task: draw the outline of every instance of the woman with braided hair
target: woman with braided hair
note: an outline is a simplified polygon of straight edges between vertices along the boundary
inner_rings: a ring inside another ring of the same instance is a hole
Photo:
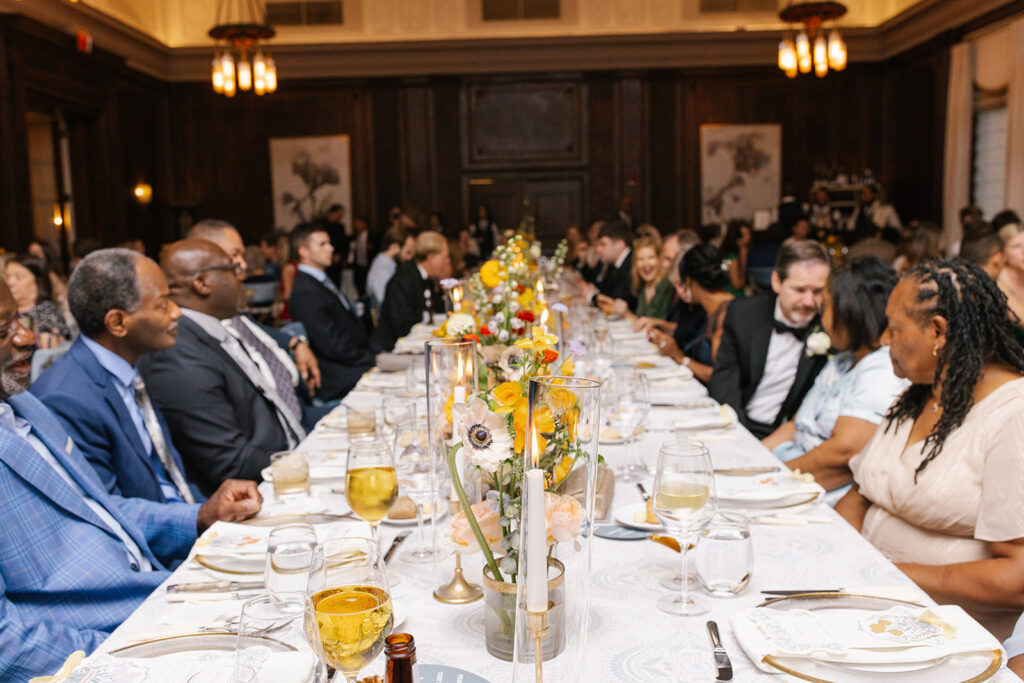
[[[895,375],[910,380],[911,386],[896,400],[866,448],[849,462],[855,484],[835,509],[937,602],[961,604],[1000,639],[1008,635],[1024,604],[1024,398],[1024,348],[1016,341],[1005,295],[979,267],[958,260],[923,263],[908,272],[895,287],[887,305],[888,326],[881,342],[888,345]]]

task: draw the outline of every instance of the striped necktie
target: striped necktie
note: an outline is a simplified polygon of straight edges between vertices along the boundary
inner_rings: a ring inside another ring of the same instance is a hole
[[[172,457],[161,427],[152,404],[145,389],[145,385],[141,377],[136,375],[132,381],[135,400],[143,416],[145,427],[152,441],[153,448],[160,460],[170,480],[184,500],[188,503],[196,503],[195,499],[185,478]]]

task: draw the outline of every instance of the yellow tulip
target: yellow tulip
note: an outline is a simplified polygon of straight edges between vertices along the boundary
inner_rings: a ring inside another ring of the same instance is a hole
[[[521,382],[509,381],[501,384],[494,388],[492,392],[492,396],[500,405],[493,410],[497,414],[507,414],[516,409],[516,407],[524,401]]]

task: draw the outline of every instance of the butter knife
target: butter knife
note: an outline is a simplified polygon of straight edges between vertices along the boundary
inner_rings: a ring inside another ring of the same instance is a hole
[[[210,581],[208,582],[198,582],[175,584],[168,585],[166,589],[167,593],[194,592],[230,592],[252,590],[256,590],[264,588],[264,581],[241,582],[237,581]]]
[[[640,494],[645,502],[649,499],[649,495],[646,490],[644,486],[640,481],[636,485],[638,489]]]
[[[782,467],[774,466],[752,466],[750,467],[715,468],[713,473],[728,476],[751,476],[776,472],[780,471]]]
[[[403,530],[397,535],[384,555],[384,563],[387,564],[397,549],[412,532],[411,530]]]
[[[712,620],[708,620],[707,626],[714,649],[715,664],[718,672],[717,680],[727,681],[732,679],[733,675],[731,662],[722,644],[716,622]]]

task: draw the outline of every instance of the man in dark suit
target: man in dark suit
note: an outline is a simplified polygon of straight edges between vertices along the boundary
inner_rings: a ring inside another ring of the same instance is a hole
[[[388,284],[377,328],[373,335],[373,341],[384,350],[392,350],[397,339],[408,334],[414,324],[424,321],[424,314],[430,310],[436,297],[432,292],[437,283],[451,271],[451,265],[447,240],[439,233],[432,231],[424,231],[416,239],[412,261],[402,263]],[[431,292],[429,300],[426,292]]]
[[[615,300],[624,300],[631,311],[636,308],[636,298],[632,290],[632,255],[631,250],[632,234],[628,227],[620,221],[608,221],[600,229],[596,247],[601,264],[595,283],[596,287],[595,303],[603,309],[610,309]]]
[[[780,248],[775,270],[771,277],[774,293],[735,301],[730,304],[724,321],[722,337],[709,386],[709,394],[718,401],[735,409],[741,422],[758,438],[766,437],[779,425],[793,416],[826,360],[826,355],[810,355],[805,348],[805,338],[817,325],[831,264],[828,254],[817,241],[789,241]]]
[[[220,248],[207,240],[185,240],[166,246],[161,254],[161,265],[169,281],[172,300],[182,308],[176,344],[172,348],[143,356],[139,367],[153,400],[165,414],[173,440],[183,457],[189,478],[197,483],[206,494],[230,477],[259,481],[271,453],[295,447],[305,435],[294,390],[281,376],[281,368],[254,346],[247,332],[221,321],[233,321],[245,292],[236,266]]]
[[[322,399],[329,400],[345,396],[355,385],[363,374],[373,366],[375,356],[379,349],[370,342],[353,305],[328,277],[325,271],[332,261],[333,247],[328,234],[314,224],[295,227],[291,235],[292,253],[298,255],[299,263],[289,302],[292,319],[303,323],[313,349],[319,360],[322,378],[319,395]]]

